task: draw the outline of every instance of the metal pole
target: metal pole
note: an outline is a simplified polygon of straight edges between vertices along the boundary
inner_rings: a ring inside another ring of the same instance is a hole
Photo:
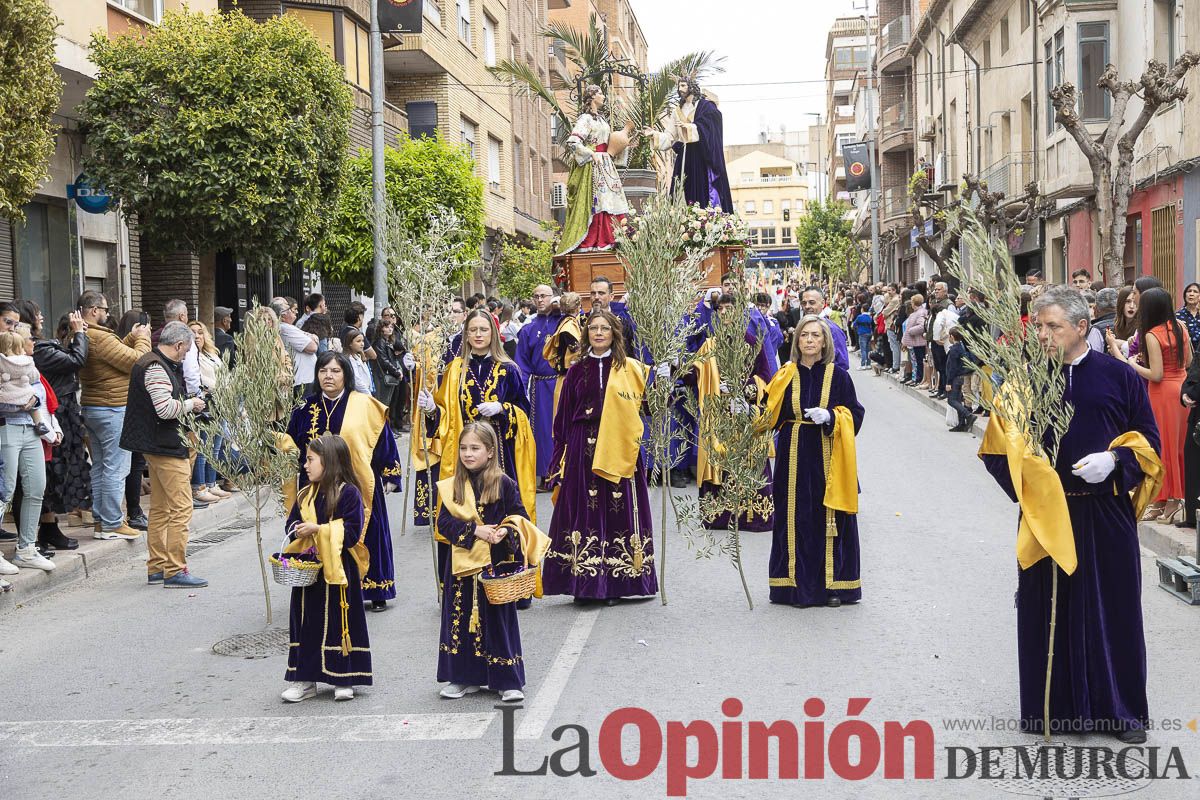
[[[868,151],[870,156],[871,174],[870,204],[871,218],[871,275],[872,283],[878,283],[880,279],[879,238],[879,197],[878,170],[876,164],[876,140],[877,132],[875,108],[875,74],[873,41],[869,18],[865,15],[862,16],[866,30],[868,53]]]
[[[382,40],[380,27],[378,2],[371,0],[370,53],[370,80],[371,102],[373,217],[373,298],[376,317],[388,301],[388,287],[384,240],[385,212],[384,129],[384,80]]]

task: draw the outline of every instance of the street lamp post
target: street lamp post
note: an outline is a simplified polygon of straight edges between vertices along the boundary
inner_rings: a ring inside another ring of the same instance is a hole
[[[371,0],[370,51],[371,130],[372,138],[373,286],[375,313],[376,317],[388,301],[388,287],[384,237],[385,213],[384,126],[384,84],[383,53],[378,1]]]
[[[879,246],[879,187],[876,154],[877,134],[875,106],[875,85],[874,42],[869,18],[865,14],[860,16],[864,23],[867,41],[868,111],[868,151],[871,167],[870,205],[871,219],[871,259],[872,269],[871,273],[872,283],[878,283],[880,279]]]

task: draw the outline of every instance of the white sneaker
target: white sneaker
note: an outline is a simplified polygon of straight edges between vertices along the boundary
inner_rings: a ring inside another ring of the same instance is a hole
[[[281,693],[281,698],[285,701],[293,703],[297,703],[315,696],[317,692],[317,687],[315,682],[290,682],[291,685]]]
[[[353,687],[335,687],[334,692],[334,701],[346,701],[354,699],[355,693]]]
[[[500,695],[501,701],[506,703],[515,702],[519,702],[524,701],[525,697],[522,691],[518,689],[510,689],[501,691]]]
[[[0,578],[0,593],[9,591],[12,587],[12,584],[6,580]]]
[[[55,564],[51,561],[43,556],[37,551],[35,546],[31,545],[25,548],[18,548],[15,553],[13,561],[18,567],[23,567],[43,570],[49,572],[55,570]]]
[[[1,554],[0,557],[0,575],[13,575],[19,573],[19,568],[6,560]]]
[[[440,696],[447,699],[459,699],[468,694],[472,694],[480,691],[480,687],[475,685],[468,685],[452,683],[444,687],[440,692]]]

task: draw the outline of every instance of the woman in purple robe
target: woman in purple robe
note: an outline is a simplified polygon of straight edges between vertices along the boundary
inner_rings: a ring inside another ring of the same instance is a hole
[[[826,508],[828,440],[833,438],[837,407],[848,409],[856,435],[864,417],[849,373],[834,364],[835,346],[828,327],[816,316],[806,316],[798,323],[793,342],[792,361],[779,370],[769,388],[768,407],[779,409],[774,424],[777,450],[773,480],[774,534],[769,564],[770,602],[800,607],[822,605],[833,607],[861,600],[857,515]]]
[[[577,604],[600,600],[614,606],[619,598],[646,596],[657,594],[652,528],[645,467],[639,449],[644,425],[640,415],[646,370],[641,363],[625,355],[622,325],[611,312],[597,308],[588,317],[585,331],[587,341],[581,359],[567,372],[555,420],[555,450],[551,460],[552,475],[559,484],[550,533],[551,545],[542,566],[543,594],[573,595]],[[611,463],[620,462],[619,472]]]

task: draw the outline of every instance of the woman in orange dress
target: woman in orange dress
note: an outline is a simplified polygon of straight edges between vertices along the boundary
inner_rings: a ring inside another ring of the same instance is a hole
[[[1181,404],[1181,390],[1192,355],[1191,343],[1186,329],[1175,317],[1172,296],[1163,288],[1153,288],[1141,293],[1138,308],[1138,337],[1142,345],[1138,355],[1129,359],[1129,363],[1148,383],[1149,398],[1159,431],[1162,450],[1161,457],[1165,472],[1163,484],[1156,501],[1144,513],[1142,520],[1158,519],[1169,524],[1182,512],[1185,493],[1184,445],[1187,434],[1188,409]]]

